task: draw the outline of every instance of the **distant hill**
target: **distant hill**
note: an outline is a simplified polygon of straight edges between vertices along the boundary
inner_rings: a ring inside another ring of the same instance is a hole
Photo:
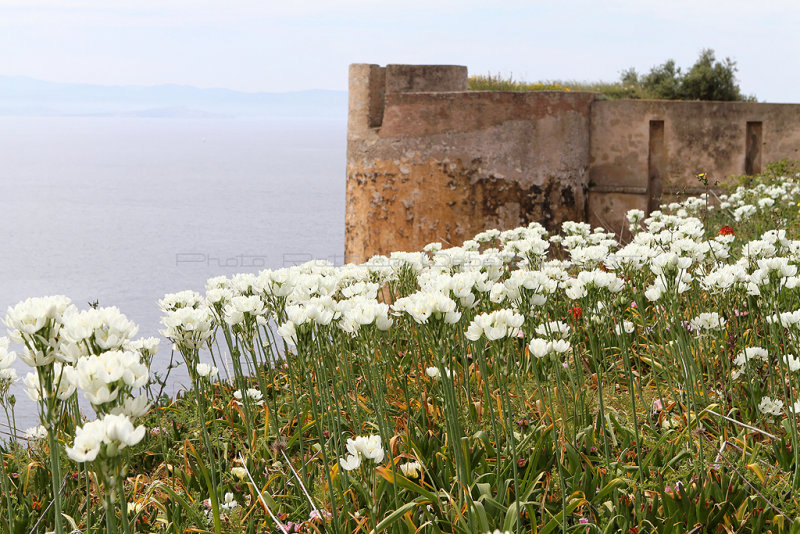
[[[0,116],[100,116],[201,118],[206,117],[252,117],[345,118],[347,114],[347,91],[314,90],[274,93],[252,93],[223,89],[206,89],[177,85],[139,86],[111,86],[49,82],[23,77],[0,76]]]

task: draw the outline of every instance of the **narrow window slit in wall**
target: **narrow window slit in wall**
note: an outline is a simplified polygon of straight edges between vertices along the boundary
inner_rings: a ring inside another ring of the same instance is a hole
[[[753,175],[761,173],[762,132],[762,122],[746,122],[746,138],[745,167],[744,172],[748,175]]]
[[[667,161],[664,140],[664,120],[650,120],[649,125],[648,177],[647,193],[648,197],[648,213],[659,209],[663,188],[664,177],[666,173],[666,165]]]
[[[368,100],[368,126],[372,128],[377,128],[382,125],[385,102],[385,68],[378,68],[374,70],[373,77],[370,82]]]

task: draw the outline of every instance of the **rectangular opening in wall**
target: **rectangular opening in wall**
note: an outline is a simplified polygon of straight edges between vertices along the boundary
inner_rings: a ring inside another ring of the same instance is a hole
[[[385,68],[376,66],[371,73],[368,100],[368,126],[372,128],[376,128],[382,125],[385,101]]]
[[[663,189],[664,176],[666,175],[666,154],[664,142],[664,120],[651,120],[649,124],[648,176],[648,184],[647,188],[648,200],[648,213],[657,210],[660,206]]]
[[[744,172],[748,175],[753,175],[761,173],[762,132],[762,122],[747,122],[746,127],[746,138],[745,167]]]

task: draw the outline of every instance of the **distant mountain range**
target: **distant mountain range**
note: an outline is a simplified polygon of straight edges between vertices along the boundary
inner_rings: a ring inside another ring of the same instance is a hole
[[[0,116],[99,116],[179,118],[231,117],[254,118],[277,117],[316,118],[345,118],[347,113],[347,91],[313,90],[273,93],[252,93],[223,89],[203,89],[189,86],[173,85],[141,86],[111,86],[49,82],[23,77],[0,76]]]

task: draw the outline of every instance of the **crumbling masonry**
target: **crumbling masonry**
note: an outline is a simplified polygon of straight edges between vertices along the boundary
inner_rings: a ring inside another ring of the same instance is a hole
[[[759,172],[765,163],[783,158],[800,159],[800,105],[729,102],[606,100],[597,93],[548,91],[544,92],[468,91],[466,66],[350,65],[347,161],[346,261],[359,262],[395,250],[419,250],[432,240],[455,246],[488,228],[508,229],[536,221],[553,230],[566,220],[586,221],[619,233],[627,210],[637,208],[647,211],[677,195],[700,193],[696,174],[706,171],[714,181],[730,175]]]

